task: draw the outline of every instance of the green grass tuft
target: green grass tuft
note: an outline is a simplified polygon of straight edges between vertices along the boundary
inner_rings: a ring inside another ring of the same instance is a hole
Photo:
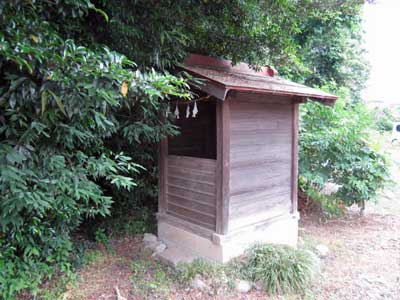
[[[84,263],[88,265],[93,264],[99,262],[103,257],[104,259],[102,252],[98,250],[92,249],[94,250],[87,250],[84,255],[83,259]]]
[[[182,263],[178,264],[177,268],[179,281],[183,283],[187,283],[191,281],[196,275],[200,275],[204,277],[212,277],[217,274],[219,274],[222,268],[222,264],[221,266],[217,264],[201,259],[196,259],[190,263]]]
[[[303,292],[309,287],[315,271],[316,260],[308,251],[300,250],[284,245],[267,245],[257,245],[253,247],[248,251],[247,256],[248,256],[241,269],[243,276],[252,281],[261,283],[265,289],[270,294],[283,294]]]
[[[188,285],[198,274],[203,281],[208,285],[209,291],[215,295],[223,293],[227,293],[233,290],[235,282],[237,278],[236,274],[233,272],[237,269],[232,268],[231,264],[223,264],[211,262],[203,259],[196,259],[190,263],[183,263],[178,265],[176,275],[175,277],[177,282],[184,285]]]
[[[139,259],[131,264],[133,275],[130,279],[132,283],[133,287],[134,294],[139,295],[143,299],[167,299],[172,287],[171,270],[165,266],[156,261],[145,259]]]

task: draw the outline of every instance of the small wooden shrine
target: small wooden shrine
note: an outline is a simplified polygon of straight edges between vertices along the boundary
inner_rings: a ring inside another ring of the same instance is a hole
[[[181,130],[181,135],[161,141],[159,165],[160,174],[159,189],[158,235],[168,248],[221,262],[225,262],[241,253],[254,242],[269,242],[296,245],[298,232],[297,189],[298,160],[297,156],[298,132],[298,106],[308,99],[318,101],[324,104],[333,105],[337,97],[315,89],[288,81],[276,76],[274,68],[266,67],[256,71],[245,64],[232,65],[229,61],[191,54],[184,62],[182,69],[203,81],[199,99],[190,103],[176,103],[171,109]]]

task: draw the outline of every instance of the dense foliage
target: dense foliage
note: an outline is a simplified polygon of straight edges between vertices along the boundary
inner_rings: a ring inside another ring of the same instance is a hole
[[[350,91],[348,98],[334,110],[309,103],[303,113],[301,173],[305,179],[304,190],[318,191],[325,181],[334,180],[341,184],[352,183],[340,190],[338,196],[347,199],[370,199],[382,182],[375,183],[377,172],[384,173],[383,160],[363,142],[364,135],[353,135],[353,141],[347,141],[347,132],[338,131],[332,136],[326,134],[346,115],[350,126],[351,112],[359,114],[359,108],[352,99],[359,101],[358,92],[362,87],[366,72],[365,65],[359,57],[359,29],[362,0],[299,0],[198,1],[192,0],[166,1],[44,0],[14,0],[0,2],[0,176],[0,298],[12,299],[21,289],[35,289],[42,279],[56,271],[67,272],[71,266],[71,232],[90,217],[107,215],[111,212],[122,219],[135,209],[148,218],[149,210],[143,211],[143,204],[155,203],[157,192],[156,145],[161,137],[177,133],[177,129],[163,117],[169,96],[190,98],[187,82],[181,75],[166,73],[189,52],[218,56],[254,64],[274,64],[285,76],[317,86],[329,85],[333,92],[344,86]],[[344,147],[336,147],[323,154],[327,146],[334,146],[333,136],[345,140]],[[136,231],[145,230],[141,221],[127,225]],[[348,165],[338,164],[344,150]],[[322,141],[318,153],[313,152],[315,141]],[[362,162],[350,161],[355,156],[362,156]],[[368,176],[368,186],[358,186]],[[326,125],[318,115],[325,116]],[[351,126],[349,132],[359,130]],[[327,159],[334,163],[326,165]]]
[[[341,8],[331,9],[327,12],[316,11],[303,21],[300,33],[297,36],[297,40],[300,47],[297,56],[304,66],[303,72],[299,74],[297,80],[304,81],[307,85],[320,87],[329,86],[329,90],[333,92],[339,88],[345,87],[349,89],[351,101],[360,101],[361,96],[360,92],[365,87],[365,83],[368,76],[368,66],[363,56],[364,51],[361,45],[362,40],[361,15],[361,10],[360,1],[344,1]],[[291,69],[289,72],[294,73]]]
[[[375,108],[373,112],[373,117],[375,125],[375,129],[382,133],[388,131],[392,131],[393,127],[393,123],[398,120],[398,112],[392,110],[386,107],[382,109],[378,108]]]
[[[361,23],[360,6],[354,5],[343,11],[339,10],[333,11],[324,18],[314,16],[308,19],[302,31],[310,33],[304,38],[300,35],[304,63],[309,69],[313,68],[313,72],[302,76],[306,84],[326,89],[338,95],[339,99],[333,108],[325,107],[317,103],[308,103],[302,106],[299,155],[300,188],[307,196],[320,201],[325,211],[329,214],[336,214],[342,212],[343,208],[354,203],[359,204],[363,208],[366,201],[373,199],[377,193],[384,185],[388,177],[388,163],[383,152],[379,147],[375,147],[371,133],[377,126],[370,112],[364,105],[361,99],[361,94],[368,76],[368,66],[363,57],[363,50],[361,46]]]
[[[371,126],[374,122],[369,111],[361,103],[347,103],[345,94],[341,93],[341,97],[333,109],[322,105],[307,103],[302,110],[302,119],[300,133],[300,151],[299,155],[300,187],[309,196],[320,201],[329,214],[340,213],[340,207],[349,206],[354,203],[363,206],[365,202],[374,198],[378,190],[382,188],[388,176],[388,167],[383,151],[374,145],[371,139]]]
[[[264,64],[271,61],[289,61],[294,54],[296,46],[293,42],[293,35],[299,31],[297,18],[301,15],[306,15],[307,1],[297,4],[293,1],[277,0],[261,1],[257,0],[239,1],[205,1],[172,0],[158,1],[154,0],[146,1],[105,1],[99,4],[110,16],[110,25],[105,27],[101,26],[96,35],[104,43],[111,44],[119,51],[146,66],[151,65],[158,68],[170,67],[175,63],[180,63],[188,52],[192,52],[215,56],[222,56],[236,61],[245,61],[255,64]],[[105,21],[99,19],[91,21],[96,25]]]
[[[112,201],[112,189],[130,190],[136,183],[133,176],[143,168],[122,151],[127,147],[137,147],[138,143],[155,142],[162,136],[177,131],[172,125],[164,124],[158,116],[163,105],[161,100],[171,95],[188,97],[187,86],[184,80],[165,73],[141,72],[135,68],[135,64],[122,55],[100,46],[85,47],[68,38],[74,35],[74,24],[79,25],[79,19],[95,8],[89,1],[71,1],[61,7],[46,1],[33,4],[17,1],[13,3],[0,3],[1,44],[0,51],[1,78],[0,95],[1,140],[0,145],[0,290],[3,298],[11,299],[17,290],[38,286],[42,276],[51,276],[52,264],[57,263],[58,271],[69,271],[72,246],[69,235],[85,218],[109,214]],[[121,146],[114,143],[114,136],[125,143]]]

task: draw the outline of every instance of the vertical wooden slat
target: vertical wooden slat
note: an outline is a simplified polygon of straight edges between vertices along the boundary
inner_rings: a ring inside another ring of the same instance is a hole
[[[216,144],[217,148],[216,167],[216,207],[216,231],[218,234],[222,234],[222,176],[222,141],[221,143],[222,135],[222,105],[225,104],[221,101],[217,101],[216,116]]]
[[[291,183],[291,189],[292,187],[291,195],[292,203],[291,212],[293,213],[297,212],[298,202],[298,142],[299,120],[299,102],[294,101],[293,105],[292,120],[292,160]]]
[[[230,130],[231,120],[230,103],[229,98],[222,102],[222,134],[223,132],[222,141],[222,207],[223,205],[222,214],[222,234],[226,234],[228,232],[229,214],[230,187]]]
[[[216,180],[217,198],[217,213],[216,230],[218,234],[227,234],[228,230],[229,212],[229,197],[230,165],[230,112],[229,101],[228,99],[224,101],[218,101],[217,106],[217,176]]]
[[[166,212],[167,202],[166,204],[167,186],[167,164],[168,146],[168,142],[167,138],[165,138],[160,141],[159,148],[159,185],[158,210],[160,214],[164,214]]]

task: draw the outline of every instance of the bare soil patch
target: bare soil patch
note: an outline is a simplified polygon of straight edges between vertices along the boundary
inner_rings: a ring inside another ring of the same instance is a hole
[[[400,300],[400,145],[394,145],[387,143],[386,147],[392,163],[391,169],[392,181],[380,194],[376,202],[367,204],[365,216],[361,217],[356,212],[352,211],[344,218],[329,221],[325,224],[319,224],[308,218],[303,218],[301,226],[301,234],[305,239],[309,238],[315,242],[320,242],[329,246],[331,250],[328,256],[322,263],[322,275],[313,287],[312,293],[315,300],[382,300],[386,299],[395,300]]]
[[[249,299],[281,299],[350,300],[379,300],[383,299],[400,300],[400,217],[395,215],[368,214],[362,217],[351,213],[347,217],[330,221],[324,224],[317,223],[310,218],[304,218],[301,225],[300,234],[303,244],[308,247],[321,243],[327,245],[330,250],[329,255],[321,261],[321,274],[316,280],[310,292],[305,296],[270,297],[261,290],[254,289],[249,294],[241,294],[234,291],[229,292],[223,291],[201,291],[182,286],[172,281],[167,294],[156,293],[145,296],[136,293],[133,287],[136,280],[151,283],[154,278],[154,273],[146,273],[145,279],[134,276],[143,276],[135,273],[131,264],[142,259],[154,260],[150,257],[143,255],[143,247],[140,236],[111,241],[110,245],[111,251],[100,247],[100,256],[79,271],[79,279],[75,286],[67,292],[65,299],[73,300],[92,299],[116,299],[115,286],[118,286],[122,296],[128,299],[170,299],[174,300],[199,299]],[[165,275],[170,276],[167,269]]]
[[[111,241],[107,248],[101,245],[91,253],[94,257],[92,262],[89,263],[78,272],[78,280],[75,284],[65,295],[64,299],[77,300],[97,300],[116,299],[116,294],[115,287],[117,286],[122,295],[128,295],[131,289],[130,277],[132,273],[130,266],[130,262],[136,259],[141,250],[141,241],[140,237],[130,237]]]
[[[363,217],[354,215],[346,219],[336,220],[323,225],[305,220],[302,226],[302,235],[324,244],[330,248],[330,252],[327,258],[323,259],[321,276],[314,285],[313,289],[314,299],[335,300],[370,300],[387,299],[396,300],[400,299],[400,218],[397,216],[370,214]]]

